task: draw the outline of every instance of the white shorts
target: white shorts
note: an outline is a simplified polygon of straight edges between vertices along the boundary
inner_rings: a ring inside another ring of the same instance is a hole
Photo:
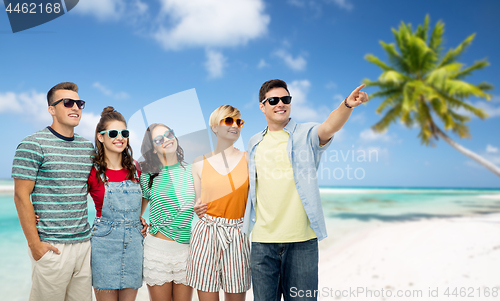
[[[219,217],[215,217],[205,214],[197,223],[192,233],[187,275],[188,285],[198,290],[206,292],[217,292],[221,289],[227,293],[240,293],[245,292],[250,289],[251,282],[250,269],[250,246],[248,238],[241,230],[243,219],[228,219]]]
[[[31,260],[32,272],[32,285],[29,300],[44,301],[90,301],[92,298],[92,288],[90,258],[90,241],[72,244],[50,243],[60,251],[59,255],[52,251],[48,251],[37,261],[35,261],[29,248],[27,250]]]
[[[148,285],[163,285],[164,283],[173,282],[177,284],[182,284],[187,285],[186,276],[186,269],[187,259],[189,252],[189,245],[167,240],[161,239],[148,234],[144,241],[144,253],[143,276],[144,282]]]

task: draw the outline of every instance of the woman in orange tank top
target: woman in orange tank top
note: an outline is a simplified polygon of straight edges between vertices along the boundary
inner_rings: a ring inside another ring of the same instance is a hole
[[[199,301],[218,300],[220,289],[225,292],[224,300],[245,300],[246,291],[250,288],[251,279],[250,274],[250,246],[248,238],[241,230],[248,193],[248,154],[235,148],[233,144],[239,138],[241,129],[244,123],[239,110],[229,105],[223,105],[215,110],[210,116],[209,124],[217,139],[217,143],[215,151],[197,158],[193,163],[192,168],[196,199],[195,211],[200,218],[192,232],[190,251],[187,269],[187,280],[189,285],[198,290]]]

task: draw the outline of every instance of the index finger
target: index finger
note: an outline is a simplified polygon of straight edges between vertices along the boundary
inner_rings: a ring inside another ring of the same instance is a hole
[[[358,94],[360,90],[365,87],[365,84],[363,84],[359,86],[350,94],[352,94],[356,92],[358,92]]]

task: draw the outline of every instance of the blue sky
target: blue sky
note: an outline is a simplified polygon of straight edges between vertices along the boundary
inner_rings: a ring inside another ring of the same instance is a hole
[[[142,108],[162,98],[194,88],[199,102],[186,101],[184,106],[165,106],[165,123],[174,122],[169,116],[185,116],[183,120],[175,122],[172,127],[199,127],[202,115],[206,125],[210,113],[221,104],[230,104],[240,109],[246,122],[242,135],[242,146],[254,134],[265,127],[265,119],[258,107],[258,90],[264,81],[275,78],[283,79],[288,83],[293,97],[292,116],[299,122],[312,121],[321,122],[364,78],[375,79],[380,75],[380,69],[363,59],[369,53],[387,60],[378,41],[394,42],[391,28],[396,28],[402,21],[416,25],[422,23],[426,14],[430,14],[432,26],[439,20],[445,22],[445,49],[456,46],[470,34],[476,33],[476,39],[459,60],[467,65],[486,57],[492,65],[468,78],[471,83],[486,81],[495,86],[492,100],[469,99],[470,103],[487,110],[491,117],[485,120],[474,119],[469,123],[472,139],[459,139],[450,133],[462,145],[500,165],[500,54],[499,50],[500,19],[496,16],[500,9],[500,1],[408,1],[300,0],[278,1],[244,0],[233,1],[191,0],[82,0],[72,11],[50,22],[23,32],[12,34],[6,12],[0,12],[1,69],[0,86],[0,125],[4,130],[0,153],[0,178],[9,178],[14,150],[22,138],[50,124],[51,120],[46,110],[45,94],[49,88],[62,81],[73,81],[80,86],[80,98],[88,101],[82,121],[76,132],[93,140],[93,132],[100,113],[105,106],[112,105],[128,119]],[[347,124],[337,135],[324,156],[319,175],[320,185],[337,186],[500,187],[500,179],[441,141],[431,148],[421,145],[417,137],[418,131],[395,123],[385,134],[375,134],[369,128],[381,118],[374,112],[382,100],[373,98],[366,106],[356,108]]]

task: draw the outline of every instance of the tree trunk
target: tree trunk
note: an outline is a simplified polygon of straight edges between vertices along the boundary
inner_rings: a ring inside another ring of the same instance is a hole
[[[492,163],[481,156],[465,148],[457,143],[448,136],[436,126],[434,126],[434,131],[437,136],[441,138],[458,151],[468,157],[474,160],[485,167],[496,175],[500,177],[500,168]]]

